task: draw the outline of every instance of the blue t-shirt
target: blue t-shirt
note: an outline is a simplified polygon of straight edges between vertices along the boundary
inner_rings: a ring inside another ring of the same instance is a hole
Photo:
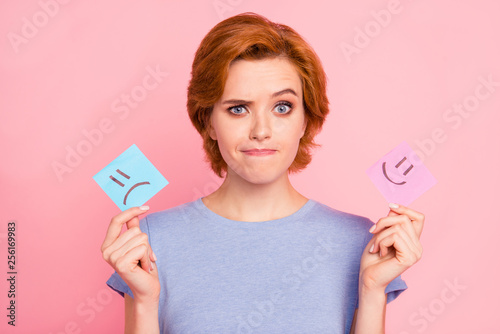
[[[374,224],[367,218],[339,211],[311,199],[296,212],[284,218],[260,222],[246,222],[227,219],[211,211],[200,199],[160,212],[150,214],[141,220],[139,228],[148,235],[150,244],[157,257],[157,266],[162,291],[159,303],[159,324],[161,333],[218,333],[349,333],[355,309],[358,303],[358,280],[361,254],[372,236],[367,230]],[[400,277],[396,277],[386,288],[388,303],[394,299],[408,287]],[[115,272],[106,283],[122,295],[126,293],[133,297],[132,292],[119,275]]]

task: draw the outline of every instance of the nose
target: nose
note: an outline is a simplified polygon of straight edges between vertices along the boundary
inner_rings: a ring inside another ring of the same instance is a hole
[[[257,140],[262,140],[270,138],[272,133],[271,124],[271,117],[264,112],[254,114],[254,119],[253,117],[252,124],[250,134],[250,139]]]

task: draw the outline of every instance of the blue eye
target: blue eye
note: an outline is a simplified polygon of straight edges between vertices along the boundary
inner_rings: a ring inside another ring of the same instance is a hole
[[[287,102],[282,102],[276,106],[275,109],[279,114],[285,114],[289,113],[292,108],[292,104]]]
[[[229,111],[234,114],[238,115],[242,114],[245,110],[245,107],[240,105],[239,106],[235,106],[228,108]]]
[[[274,109],[278,112],[278,114],[284,115],[290,113],[290,112],[293,107],[293,105],[289,102],[287,102],[283,101],[276,105]],[[237,115],[242,115],[246,110],[246,106],[242,105],[236,105],[238,106],[233,106],[228,108],[227,110],[232,114]]]

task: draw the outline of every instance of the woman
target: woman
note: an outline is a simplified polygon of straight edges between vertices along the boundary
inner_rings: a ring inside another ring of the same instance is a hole
[[[374,225],[369,219],[336,210],[300,194],[290,183],[288,174],[304,169],[311,160],[310,149],[317,145],[313,139],[320,130],[329,110],[326,92],[326,77],[320,62],[311,47],[292,28],[271,22],[258,14],[244,13],[220,22],[204,38],[195,56],[188,92],[187,106],[191,121],[203,139],[207,160],[216,174],[225,179],[222,185],[212,194],[167,210],[151,214],[139,221],[138,216],[146,212],[149,207],[131,208],[112,218],[102,247],[103,257],[116,271],[106,283],[125,297],[126,333],[384,333],[385,306],[408,287],[399,275],[421,258],[422,248],[419,240],[424,220],[423,215],[409,208],[392,204],[388,214]],[[124,223],[129,229],[120,235]]]

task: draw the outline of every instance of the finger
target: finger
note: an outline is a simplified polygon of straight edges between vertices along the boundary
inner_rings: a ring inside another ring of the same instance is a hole
[[[130,240],[137,235],[141,234],[142,233],[139,227],[134,227],[130,229],[129,229],[119,236],[112,244],[107,247],[102,251],[103,257],[106,261],[108,261],[110,257],[111,254],[117,250],[122,247]]]
[[[420,249],[420,245],[419,241],[415,242],[415,241],[408,232],[407,229],[412,229],[411,222],[407,222],[411,226],[406,226],[403,224],[398,224],[384,230],[380,232],[373,237],[374,240],[373,247],[370,251],[371,253],[375,253],[379,251],[379,247],[381,251],[382,250],[380,245],[384,239],[389,237],[394,234],[399,235],[406,243],[410,249],[414,252],[418,252]]]
[[[129,240],[122,246],[109,254],[109,262],[112,266],[117,263],[121,257],[125,256],[130,250],[140,246],[146,247],[146,252],[149,247],[147,234],[141,233],[136,235]]]
[[[413,221],[407,222],[409,221],[406,221],[401,225],[411,240],[412,244],[415,245],[416,249],[421,251],[421,245],[420,243],[419,236],[417,235],[415,223]]]
[[[389,209],[389,211],[387,215],[388,217],[392,216],[396,216],[399,214],[397,213],[391,209]]]
[[[403,238],[398,234],[393,234],[381,241],[380,246],[380,256],[382,257],[386,256],[390,252],[389,248],[394,246],[395,253],[395,257],[399,263],[406,267],[410,266],[417,262],[420,258],[418,252],[414,252]]]
[[[403,244],[402,246],[403,241],[401,240],[397,234],[391,234],[380,241],[379,245],[380,249],[380,257],[384,257],[385,256],[390,252],[389,248],[393,247],[394,251],[398,250],[395,245],[396,241],[397,238],[399,242],[399,249],[404,248]]]
[[[120,275],[126,275],[132,273],[130,272],[135,272],[139,269],[140,272],[144,271],[149,272],[143,268],[140,264],[142,259],[143,261],[147,255],[147,246],[143,244],[140,244],[119,257],[115,264],[115,269]],[[146,261],[142,262],[146,264]]]
[[[123,225],[128,222],[134,218],[138,221],[136,224],[134,220],[131,224],[139,225],[137,216],[146,212],[150,208],[147,206],[143,206],[137,207],[130,208],[120,213],[113,217],[109,225],[105,238],[101,247],[101,252],[117,239],[121,232]],[[127,227],[132,227],[131,225]]]
[[[374,245],[373,252],[376,252],[378,250],[377,245],[378,245],[378,241],[392,233],[399,233],[400,228],[407,235],[408,239],[412,244],[416,245],[416,249],[421,249],[420,242],[416,233],[414,225],[408,217],[403,216],[399,216],[390,220],[400,220],[400,222],[393,224],[390,221],[390,227],[387,227],[374,234]]]
[[[152,262],[150,259],[150,254],[149,250],[150,248],[148,244],[147,250],[144,254],[142,258],[140,259],[140,263],[143,270],[149,273],[151,272],[152,268]]]
[[[378,220],[377,223],[372,226],[369,231],[370,233],[374,234],[378,233],[386,228],[390,227],[397,224],[400,224],[406,221],[411,223],[411,221],[408,216],[404,215],[396,215],[394,216],[384,217]]]
[[[156,262],[157,259],[156,256],[153,251],[151,245],[149,245],[149,251],[150,259],[152,262]]]
[[[415,225],[418,238],[421,235],[423,228],[425,217],[422,213],[409,208],[400,204],[389,203],[390,210],[398,214],[408,216]]]

